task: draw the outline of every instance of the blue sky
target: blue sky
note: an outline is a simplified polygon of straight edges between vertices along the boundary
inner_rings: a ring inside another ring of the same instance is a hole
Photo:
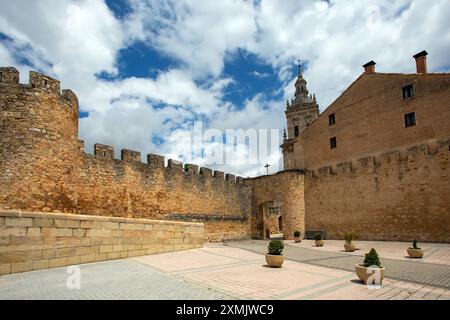
[[[21,73],[21,82],[27,82],[29,70],[38,70],[61,80],[62,86],[74,90],[80,101],[79,137],[85,141],[86,151],[91,152],[95,142],[114,145],[118,156],[121,148],[140,150],[142,154],[155,153],[186,162],[194,151],[186,138],[191,135],[194,121],[202,121],[204,130],[214,129],[224,133],[226,129],[256,130],[285,129],[285,100],[292,98],[297,66],[297,59],[301,59],[310,94],[315,93],[322,111],[361,74],[364,63],[375,59],[378,72],[398,72],[411,73],[415,71],[412,55],[426,48],[429,54],[429,71],[434,72],[449,72],[450,24],[447,15],[450,10],[450,2],[446,0],[351,1],[341,0],[286,0],[281,2],[274,0],[249,1],[237,0],[180,0],[176,1],[140,0],[44,0],[36,1],[18,0],[2,4],[0,15],[0,64],[15,66]],[[209,164],[206,159],[196,159],[198,164],[245,176],[254,176],[265,172],[264,163],[271,163],[272,172],[280,169],[281,155],[277,146],[273,153],[260,158],[258,163],[248,163],[243,156],[224,165]],[[204,146],[207,152],[217,147],[218,143]]]

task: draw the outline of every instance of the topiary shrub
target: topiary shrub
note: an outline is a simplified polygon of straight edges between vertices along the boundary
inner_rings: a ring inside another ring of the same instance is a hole
[[[413,247],[409,249],[421,249],[421,248],[417,246],[417,242],[419,242],[417,240],[413,240]]]
[[[268,246],[268,254],[273,255],[282,255],[282,252],[284,248],[284,245],[282,241],[278,240],[271,240]]]
[[[296,230],[294,233],[294,237],[297,238],[299,238],[301,235],[300,231]]]
[[[315,234],[314,239],[319,241],[323,239],[323,236],[319,233],[317,234]]]
[[[365,254],[364,265],[366,267],[376,266],[380,268],[381,268],[381,265],[378,254],[374,248],[372,248],[369,253],[367,253]]]
[[[352,240],[355,240],[356,238],[356,234],[353,232],[349,231],[344,234],[344,238],[347,243],[351,244]]]

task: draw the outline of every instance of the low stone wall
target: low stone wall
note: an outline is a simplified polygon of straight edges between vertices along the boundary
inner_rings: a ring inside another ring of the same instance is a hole
[[[50,213],[7,211],[0,211],[0,275],[84,263],[174,251],[202,247],[204,236],[204,223],[180,222],[141,219]]]

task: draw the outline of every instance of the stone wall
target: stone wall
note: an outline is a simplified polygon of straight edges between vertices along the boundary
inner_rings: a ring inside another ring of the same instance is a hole
[[[305,221],[304,182],[304,172],[301,170],[286,170],[273,175],[263,176],[250,179],[245,179],[245,184],[252,187],[252,199],[251,232],[253,238],[264,238],[266,229],[277,229],[278,220],[271,217],[263,209],[266,204],[273,203],[280,205],[280,211],[282,219],[283,229],[283,235],[285,239],[293,239],[293,234],[295,230],[300,230],[304,236],[305,226],[304,221]]]
[[[306,226],[307,230],[325,230],[329,239],[342,239],[345,231],[355,231],[360,239],[373,240],[389,240],[410,241],[414,240],[436,242],[450,242],[450,138],[409,147],[406,152],[393,151],[379,155],[368,156],[355,161],[340,163],[335,166],[330,166],[307,172],[305,186]]]
[[[0,275],[4,274],[20,272],[92,262],[123,258],[202,247],[204,235],[204,225],[200,223],[175,222],[111,217],[106,217],[53,213],[22,212],[14,211],[0,211]]]
[[[155,219],[177,219],[181,216],[183,221],[200,221],[214,225],[206,228],[205,239],[212,241],[245,238],[249,236],[249,218],[251,207],[251,190],[243,182],[242,178],[190,164],[183,165],[176,161],[169,159],[166,167],[164,157],[151,154],[147,155],[147,163],[142,163],[140,151],[121,150],[121,159],[114,159],[114,146],[95,144],[94,155],[84,153],[84,143],[78,140],[78,101],[76,95],[69,90],[60,91],[59,81],[31,71],[29,84],[19,84],[19,73],[13,68],[0,68],[1,77],[0,88],[0,140],[2,144],[0,151],[0,209],[16,209],[30,211],[59,212],[95,215]],[[203,217],[199,220],[189,216]]]

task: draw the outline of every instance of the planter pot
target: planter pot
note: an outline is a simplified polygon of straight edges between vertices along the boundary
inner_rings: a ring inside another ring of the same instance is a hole
[[[294,240],[295,238],[295,243],[301,243],[302,241],[303,240],[299,237],[295,237]]]
[[[324,244],[324,240],[315,240],[315,245],[318,247],[322,247]]]
[[[344,245],[345,251],[348,252],[352,252],[356,250],[356,246],[352,243],[347,243],[347,241]]]
[[[424,250],[423,249],[419,249],[409,248],[407,250],[408,255],[412,258],[422,258],[424,254]]]
[[[379,269],[380,271],[380,286],[382,283],[383,278],[384,280],[385,267],[379,268],[375,268],[365,267],[364,265],[356,264],[355,269],[357,275],[360,280],[365,284],[367,284],[368,278],[372,275],[373,271],[367,270],[370,269],[374,270]],[[373,277],[372,284],[375,284],[376,277]]]
[[[276,268],[281,268],[284,261],[284,256],[282,255],[275,255],[265,254],[265,259],[268,266]]]

